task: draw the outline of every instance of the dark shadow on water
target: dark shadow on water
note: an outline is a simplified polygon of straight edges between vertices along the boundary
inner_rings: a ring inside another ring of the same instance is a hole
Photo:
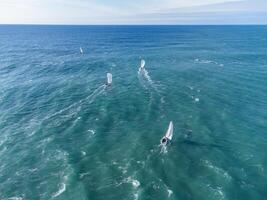
[[[178,143],[188,145],[201,147],[214,148],[223,148],[223,146],[215,144],[208,144],[194,141],[190,140],[181,140],[183,141],[179,141],[175,142]]]

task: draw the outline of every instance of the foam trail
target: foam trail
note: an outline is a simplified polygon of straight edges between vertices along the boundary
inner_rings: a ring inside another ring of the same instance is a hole
[[[105,84],[100,86],[93,92],[93,93],[84,99],[81,100],[61,110],[45,118],[44,121],[45,121],[53,117],[58,116],[58,115],[63,113],[76,106],[79,104],[81,104],[86,101],[89,101],[89,103],[92,103],[96,97],[97,97],[102,94],[105,90],[107,86]]]
[[[158,93],[160,93],[159,89],[158,88],[155,84],[154,82],[149,75],[148,71],[144,68],[142,68],[140,67],[138,71],[139,79],[139,80],[142,79],[143,81],[142,80],[143,84],[142,84],[147,90],[147,87],[145,87],[145,82],[149,83],[147,85],[151,87]]]
[[[92,103],[95,99],[97,97],[102,94],[105,90],[107,86],[106,84],[105,84],[101,86],[94,91],[92,95],[90,95],[88,99],[85,100],[90,100],[89,103]]]
[[[162,107],[164,103],[163,96],[162,96],[160,91],[157,86],[154,82],[149,75],[148,71],[145,68],[145,61],[143,60],[141,60],[141,64],[138,70],[138,78],[140,83],[145,89],[149,91],[149,108],[151,108],[154,101],[158,106],[159,104],[159,109],[162,114],[163,112],[163,107]],[[161,100],[159,101],[158,102],[158,97]]]
[[[146,80],[152,84],[154,84],[151,78],[148,73],[148,71],[144,68],[140,67],[138,71],[138,74],[142,76],[146,79],[148,79]]]
[[[158,146],[162,149],[160,149],[160,153],[166,154],[168,151],[167,150],[167,146],[165,145],[161,145],[161,144]]]
[[[146,89],[148,89],[147,85],[146,85],[145,81],[139,72],[138,73],[138,78],[141,85]]]

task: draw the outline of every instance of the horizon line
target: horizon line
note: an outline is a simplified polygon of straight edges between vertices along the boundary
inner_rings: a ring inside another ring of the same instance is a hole
[[[24,26],[35,26],[33,25],[40,26],[267,26],[267,23],[260,23],[256,24],[252,23],[238,23],[234,24],[230,23],[222,24],[221,23],[217,24],[204,24],[206,23],[200,24],[59,24],[61,23],[57,24],[50,23],[52,24],[46,23],[39,23],[41,24],[35,23],[27,23],[23,24],[17,23],[19,24],[13,23],[15,24],[11,23],[1,24],[0,22],[0,26],[6,25],[7,26],[15,26],[19,25]]]

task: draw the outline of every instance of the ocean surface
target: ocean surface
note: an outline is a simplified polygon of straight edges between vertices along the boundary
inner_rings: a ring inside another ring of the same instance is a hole
[[[0,200],[120,200],[263,200],[267,198],[267,26],[15,26],[0,25]],[[170,121],[174,122],[174,135],[171,144],[165,149],[159,146],[160,140],[167,130]],[[110,87],[105,86],[107,72],[113,73],[113,83]],[[145,70],[139,71],[141,58],[146,61]],[[80,46],[85,53],[80,54]]]

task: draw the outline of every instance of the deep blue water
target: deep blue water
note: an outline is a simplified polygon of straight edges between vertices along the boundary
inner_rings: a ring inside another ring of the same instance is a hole
[[[65,199],[94,200],[121,199],[160,200],[164,199],[195,200],[264,200],[267,196],[267,26],[7,26],[1,25],[0,30],[0,199],[6,200]],[[174,139],[164,152],[158,145],[172,119],[174,126]],[[113,85],[109,87],[104,86],[107,72],[113,73]],[[138,73],[141,59],[146,59],[146,73]],[[85,52],[82,56],[78,50],[81,46]]]

